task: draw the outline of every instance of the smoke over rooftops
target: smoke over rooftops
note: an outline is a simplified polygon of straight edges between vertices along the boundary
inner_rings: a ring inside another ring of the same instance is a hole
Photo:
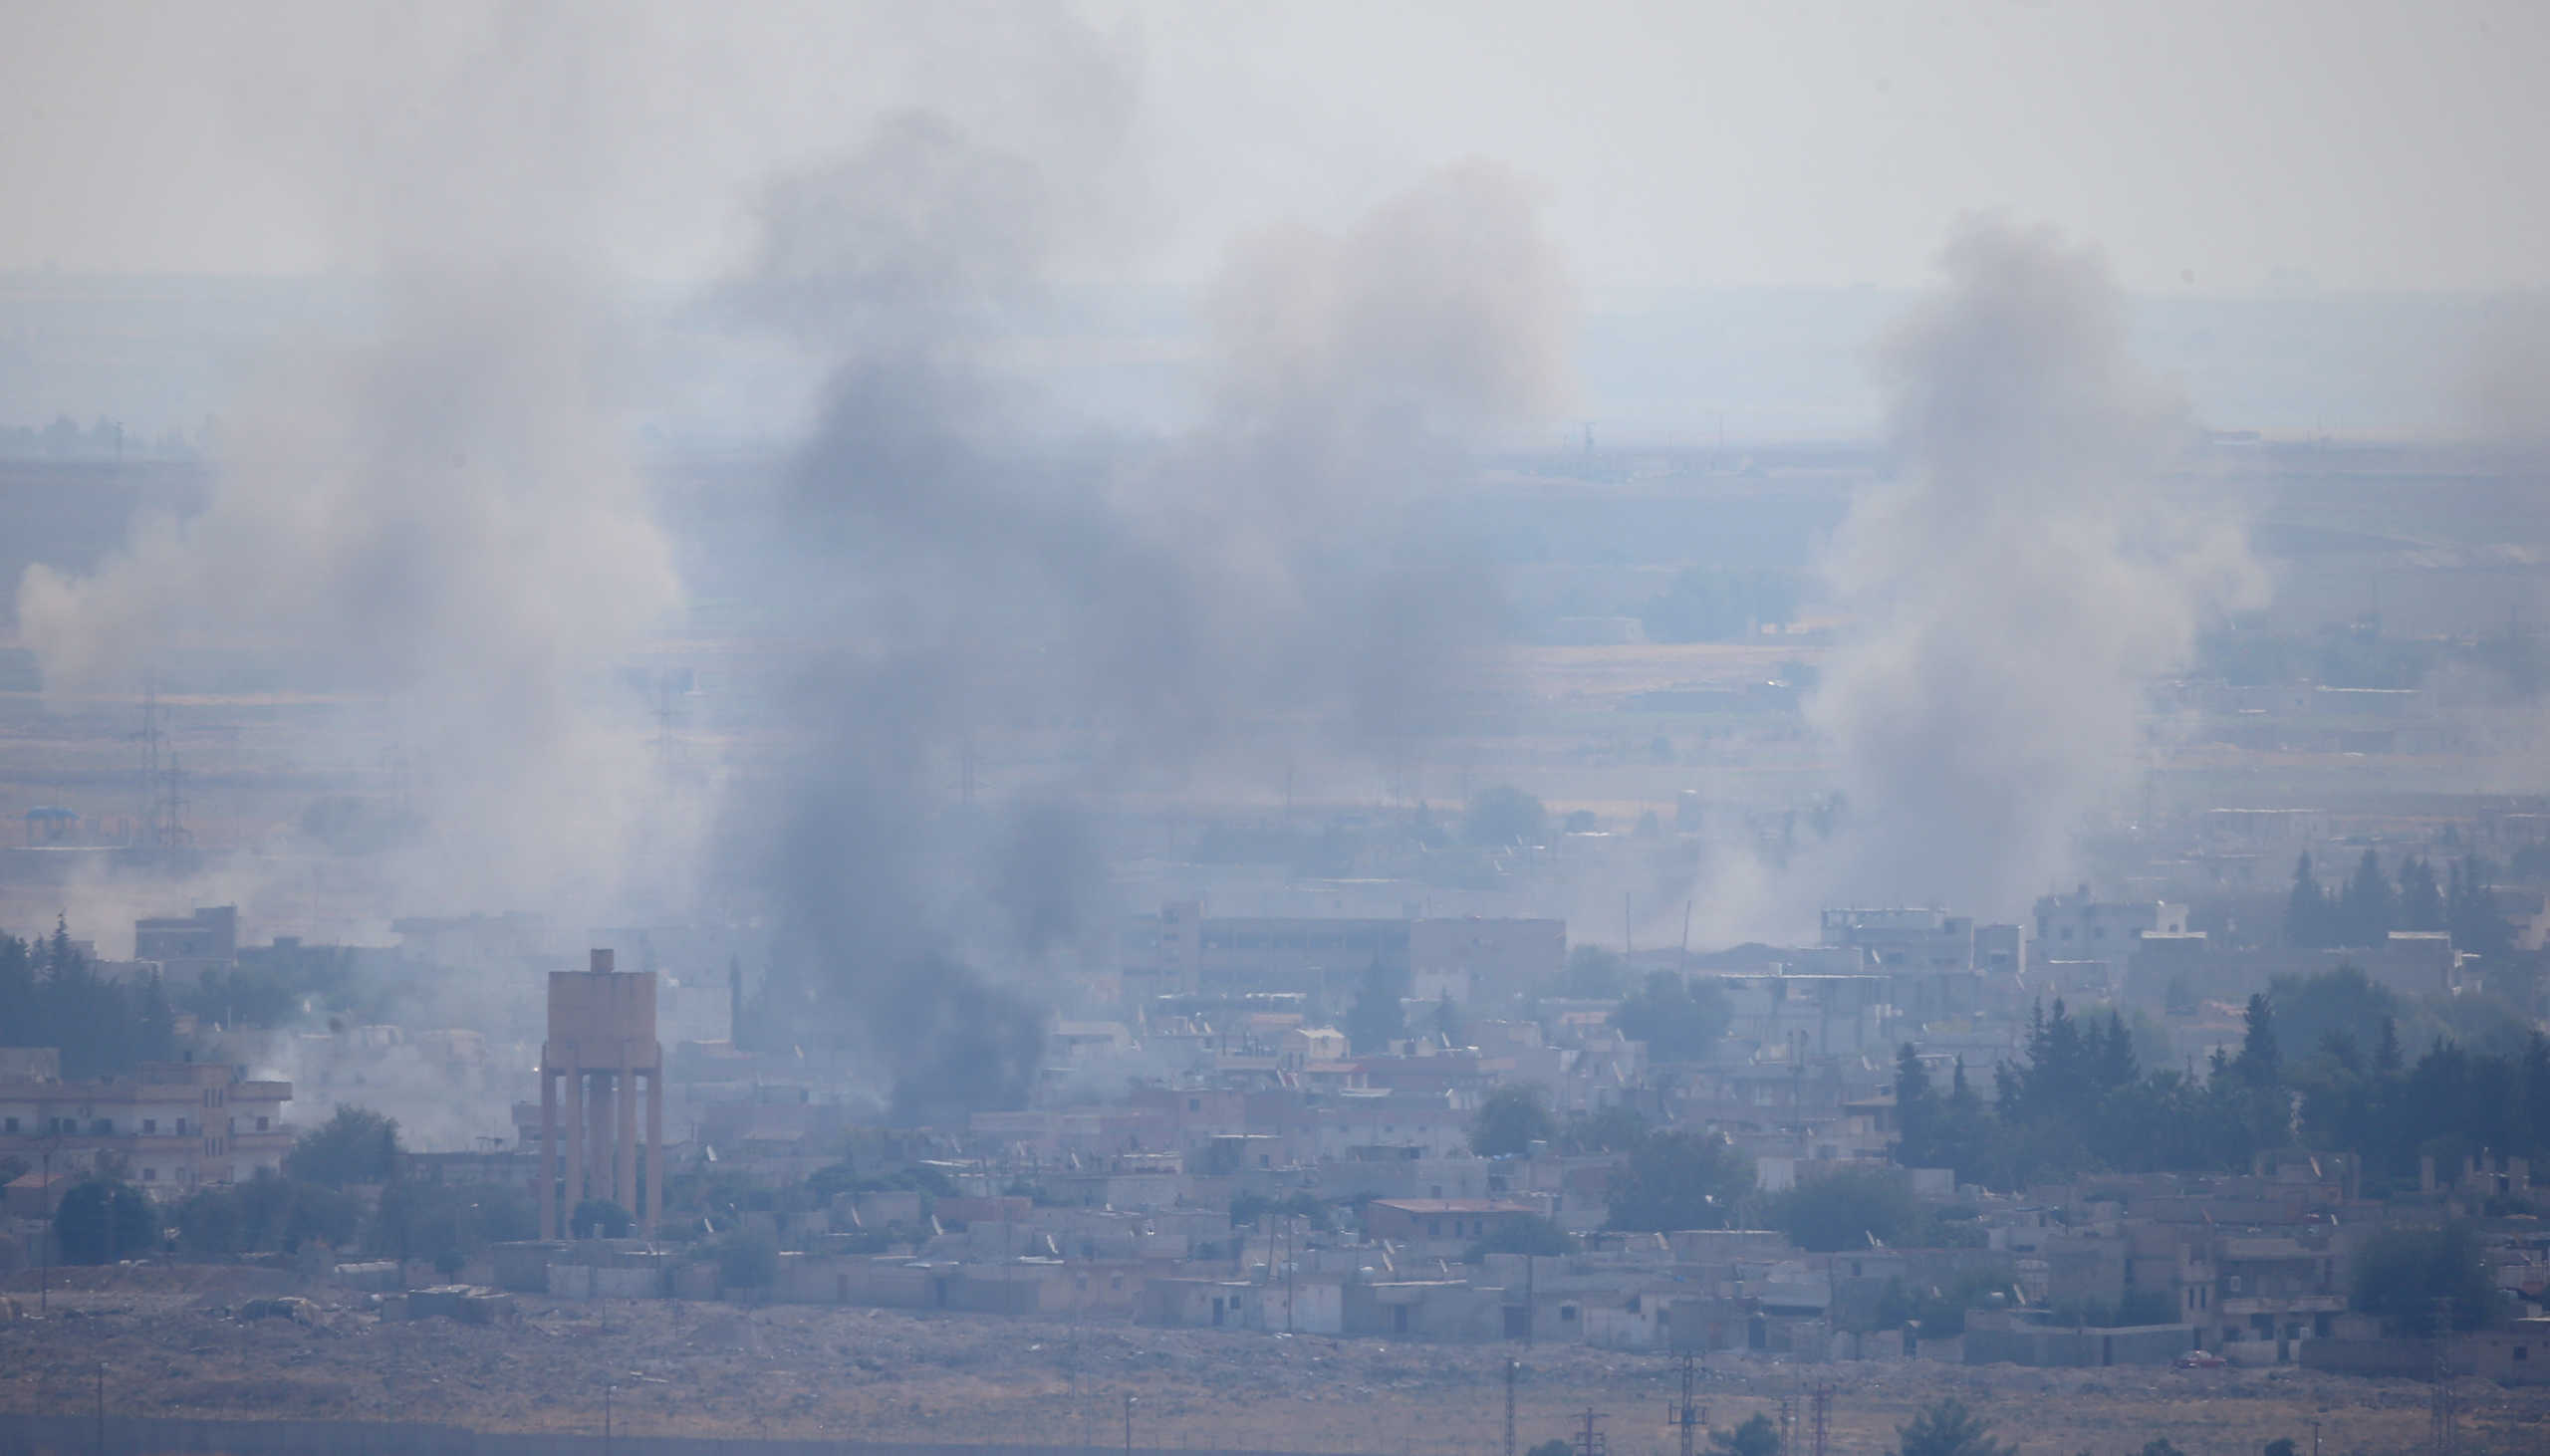
[[[2140,372],[2125,350],[2120,298],[2097,254],[2048,232],[1978,221],[1964,226],[1942,254],[1943,288],[1907,318],[1883,352],[1896,477],[1860,499],[1833,544],[1826,570],[1858,624],[1808,705],[1811,719],[1838,750],[1849,824],[1816,870],[1849,902],[1943,903],[1990,915],[2016,914],[2036,892],[2071,880],[2074,836],[2086,816],[2112,805],[2141,775],[2143,684],[2184,662],[2207,615],[2249,602],[2263,585],[2237,521],[2203,498],[2200,483],[2170,476],[2191,425],[2174,394]]]
[[[1211,401],[1202,426],[1166,442],[1055,431],[1046,408],[990,365],[1005,325],[1076,241],[1075,176],[979,141],[939,116],[893,117],[839,162],[776,185],[764,210],[760,271],[736,290],[746,307],[833,352],[832,377],[774,529],[775,581],[824,649],[804,656],[788,704],[797,750],[737,825],[780,931],[768,1003],[796,1023],[828,1028],[883,1061],[906,1115],[941,1115],[1023,1098],[1041,1046],[1034,978],[1111,927],[1098,843],[1073,806],[1112,789],[1217,771],[1271,778],[1298,752],[1377,763],[1422,735],[1497,625],[1492,599],[1448,549],[1408,534],[1406,506],[1452,479],[1464,440],[1552,405],[1561,377],[1566,295],[1528,193],[1495,169],[1468,165],[1422,182],[1342,237],[1286,230],[1246,243],[1215,293]],[[1011,768],[993,809],[960,812],[955,758],[979,738],[1025,726],[1059,745],[1031,766]]]

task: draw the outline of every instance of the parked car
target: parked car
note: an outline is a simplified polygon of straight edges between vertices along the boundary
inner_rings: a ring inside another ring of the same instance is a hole
[[[2199,1348],[2189,1350],[2177,1356],[2173,1363],[2178,1369],[2200,1369],[2221,1368],[2229,1363],[2221,1354]]]

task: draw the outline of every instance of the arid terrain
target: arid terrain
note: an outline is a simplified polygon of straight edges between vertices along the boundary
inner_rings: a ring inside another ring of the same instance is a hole
[[[0,1324],[0,1409],[37,1414],[87,1411],[103,1359],[111,1411],[149,1416],[429,1420],[492,1429],[600,1430],[607,1384],[621,1432],[1120,1444],[1127,1395],[1133,1395],[1136,1447],[1425,1453],[1494,1452],[1502,1447],[1504,1361],[1521,1358],[1517,1439],[1525,1446],[1568,1432],[1590,1405],[1620,1456],[1675,1449],[1663,1415],[1677,1385],[1671,1358],[1587,1348],[1423,1345],[1310,1336],[1277,1336],[832,1308],[523,1300],[512,1322],[382,1321],[372,1298],[261,1269],[182,1267],[57,1272],[50,1319]],[[1892,1450],[1896,1429],[1919,1403],[1952,1394],[1981,1409],[2025,1453],[2127,1455],[2164,1436],[2189,1456],[2253,1456],[2269,1439],[2291,1435],[2307,1451],[2314,1417],[2328,1456],[2419,1450],[2428,1431],[2428,1389],[2416,1381],[2337,1378],[2295,1369],[2188,1371],[2143,1367],[2080,1371],[1958,1366],[1928,1361],[1801,1366],[1719,1354],[1704,1374],[1711,1423],[1725,1427],[1821,1381],[1832,1385],[1830,1449],[1843,1454]],[[2550,1430],[2550,1393],[2463,1383],[2464,1451],[2537,1450]],[[249,1300],[289,1292],[313,1300],[318,1324],[234,1315]],[[22,1273],[7,1286],[32,1315],[35,1278]]]

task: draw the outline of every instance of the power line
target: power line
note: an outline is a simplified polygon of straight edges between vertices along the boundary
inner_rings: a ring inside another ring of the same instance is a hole
[[[1607,1417],[1607,1413],[1598,1412],[1590,1407],[1583,1413],[1581,1430],[1572,1444],[1577,1456],[1608,1456],[1606,1435],[1599,1429],[1599,1422]]]
[[[2435,1456],[2452,1456],[2457,1449],[2457,1421],[2453,1403],[2449,1357],[2449,1344],[2452,1316],[2451,1300],[2447,1297],[2435,1300],[2435,1326],[2430,1422],[2430,1444]]]
[[[1679,1431],[1679,1456],[1695,1456],[1695,1444],[1698,1432],[1706,1427],[1708,1418],[1706,1403],[1695,1401],[1696,1370],[1694,1355],[1686,1351],[1680,1358],[1680,1395],[1678,1401],[1668,1404],[1667,1427]]]

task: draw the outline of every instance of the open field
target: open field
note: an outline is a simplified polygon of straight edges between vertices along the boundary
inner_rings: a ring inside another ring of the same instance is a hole
[[[1662,1412],[1675,1387],[1674,1362],[1663,1356],[1569,1347],[1453,1346],[1194,1331],[831,1308],[525,1300],[511,1325],[382,1322],[360,1296],[262,1269],[179,1267],[58,1273],[51,1319],[0,1325],[0,1411],[59,1414],[89,1410],[98,1360],[107,1361],[109,1410],[138,1416],[426,1420],[497,1430],[599,1430],[605,1383],[617,1382],[616,1419],[623,1432],[995,1442],[1120,1440],[1125,1396],[1135,1396],[1137,1446],[1458,1454],[1502,1449],[1504,1361],[1523,1360],[1518,1435],[1525,1446],[1567,1431],[1573,1413],[1597,1408],[1618,1456],[1673,1450]],[[1979,1408],[2027,1453],[2131,1453],[2165,1435],[2190,1456],[2253,1456],[2268,1439],[2291,1434],[2308,1450],[2310,1419],[2320,1418],[2329,1456],[2420,1449],[2427,1428],[2427,1389],[2419,1382],[2341,1378],[2292,1369],[2181,1372],[2164,1368],[2059,1371],[1914,1362],[1800,1366],[1719,1354],[1705,1378],[1712,1421],[1728,1425],[1819,1379],[1833,1385],[1833,1452],[1891,1451],[1895,1430],[1920,1402],[1953,1393]],[[2550,1392],[2464,1383],[2464,1450],[2536,1450],[2550,1430]],[[273,1319],[244,1324],[221,1312],[253,1297],[302,1292],[326,1310],[323,1329]],[[34,1276],[7,1282],[32,1311]]]

